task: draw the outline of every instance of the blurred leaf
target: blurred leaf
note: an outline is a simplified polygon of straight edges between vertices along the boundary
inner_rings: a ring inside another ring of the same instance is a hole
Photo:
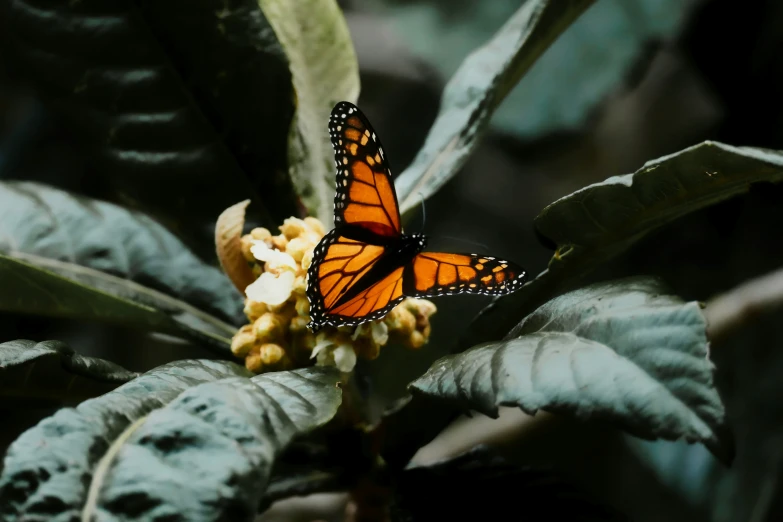
[[[339,374],[334,368],[315,368],[267,374],[249,378],[249,372],[235,364],[204,361],[186,361],[161,367],[100,398],[87,401],[75,409],[61,411],[21,436],[10,448],[0,486],[0,499],[7,514],[44,515],[54,510],[62,518],[155,520],[174,517],[190,520],[250,520],[254,516],[276,455],[297,435],[310,431],[331,419],[340,403]]]
[[[676,38],[694,8],[701,4],[701,0],[598,0],[558,38],[507,96],[492,118],[491,127],[528,140],[553,132],[577,129],[585,124],[597,105],[623,86],[642,60],[647,60],[651,44]],[[519,0],[498,0],[491,2],[455,2],[451,0],[424,2],[397,2],[393,0],[383,0],[385,17],[392,19],[396,32],[411,51],[436,68],[445,78],[454,74],[466,54],[489,38],[497,27],[510,17],[520,4]]]
[[[0,252],[12,256],[27,254],[94,269],[147,286],[184,301],[239,325],[243,322],[243,296],[235,290],[226,276],[218,269],[203,263],[179,240],[159,224],[143,214],[129,211],[115,205],[78,196],[41,184],[22,182],[0,182]]]
[[[480,345],[458,355],[445,357],[436,362],[426,374],[411,384],[412,391],[438,398],[497,417],[497,406],[517,406],[530,415],[539,410],[570,414],[583,419],[606,419],[641,438],[701,442],[726,464],[734,458],[734,442],[726,424],[724,407],[713,385],[713,365],[707,357],[706,322],[696,301],[687,303],[668,294],[658,281],[647,278],[633,278],[592,285],[553,299],[521,321],[505,341]]]
[[[62,519],[77,519],[84,502],[91,478],[100,460],[110,448],[111,444],[131,424],[174,400],[184,391],[199,384],[229,377],[252,375],[245,368],[230,362],[190,360],[171,363],[156,368],[104,395],[84,402],[74,408],[65,408],[23,433],[10,447],[4,461],[3,473],[0,477],[0,513],[8,520],[21,513],[29,517],[48,519],[56,516]]]
[[[64,343],[57,341],[38,342],[29,340],[17,340],[0,343],[0,401],[13,408],[28,407],[33,403],[67,404],[74,403],[105,393],[124,383],[138,377],[138,373],[129,371],[109,361],[79,355]]]
[[[197,341],[221,355],[226,356],[230,355],[230,340],[237,329],[185,303],[143,286],[99,271],[77,265],[20,253],[11,258],[0,253],[0,280],[2,284],[0,295],[0,310],[57,317],[79,318],[104,321],[149,329]]]
[[[276,224],[296,211],[295,197],[287,172],[287,137],[294,110],[291,81],[286,58],[255,0],[172,0],[168,1],[84,0],[64,3],[12,2],[8,14],[12,55],[91,157],[93,173],[117,200],[140,207],[183,236],[211,251],[213,223],[222,210],[242,199],[252,198],[251,218]]]
[[[481,445],[459,455],[437,463],[409,468],[403,471],[398,480],[392,520],[403,522],[438,520],[518,520],[531,521],[546,520],[593,521],[618,521],[627,519],[609,507],[600,505],[568,482],[547,471],[514,465],[491,453],[487,446]]]
[[[444,89],[440,111],[422,148],[412,163],[395,181],[402,212],[406,212],[434,193],[458,172],[467,159],[485,130],[494,111],[509,92],[549,46],[595,0],[528,0],[488,42],[468,56]]]
[[[294,88],[296,111],[289,133],[288,148],[289,172],[295,188],[310,215],[316,216],[328,225],[332,222],[335,175],[334,168],[334,155],[327,128],[330,113],[335,103],[344,100],[356,103],[360,89],[358,65],[351,37],[339,6],[335,0],[259,0],[260,7],[287,55]]]
[[[520,313],[528,312],[591,271],[625,251],[650,232],[685,215],[748,191],[752,183],[783,181],[783,152],[747,147],[736,147],[716,142],[707,141],[668,156],[650,161],[633,174],[612,177],[602,182],[590,185],[547,206],[535,220],[537,231],[558,246],[548,268],[517,292],[493,303],[478,316],[461,345],[468,346],[504,335],[518,320]]]

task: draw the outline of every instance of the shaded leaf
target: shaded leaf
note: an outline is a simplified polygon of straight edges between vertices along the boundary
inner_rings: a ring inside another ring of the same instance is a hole
[[[4,461],[3,473],[0,477],[0,516],[5,520],[15,520],[21,514],[31,519],[48,520],[77,520],[86,498],[91,479],[100,460],[130,425],[173,401],[186,390],[199,384],[235,376],[249,377],[250,372],[234,363],[213,361],[179,361],[156,368],[98,398],[87,400],[76,407],[63,409],[22,434],[10,447]]]
[[[687,22],[699,0],[598,0],[558,38],[507,96],[492,117],[491,127],[527,139],[533,139],[552,132],[574,130],[584,125],[596,106],[628,82],[627,76],[648,59],[650,48],[659,42],[675,38]],[[385,11],[393,20],[399,39],[447,78],[454,73],[467,53],[491,37],[493,30],[511,16],[521,2],[509,1],[454,4],[450,1],[403,3],[385,0]]]
[[[295,199],[287,171],[286,142],[294,107],[287,61],[255,0],[174,0],[170,1],[90,0],[52,4],[20,0],[11,3],[9,14],[10,51],[47,101],[87,151],[93,167],[91,173],[117,200],[136,205],[209,252],[214,221],[223,209],[246,197],[252,199],[252,219],[278,222],[296,211]]]
[[[251,379],[235,378],[202,385],[185,392],[165,407],[151,413],[142,421],[131,426],[114,442],[93,476],[89,495],[82,515],[84,519],[114,519],[132,517],[136,520],[157,520],[176,515],[188,520],[252,520],[262,499],[274,460],[295,436],[306,433],[326,423],[334,416],[341,401],[341,391],[337,385],[341,375],[335,368],[309,368],[299,370],[264,374]]]
[[[609,507],[601,505],[571,484],[548,471],[515,465],[492,453],[487,446],[480,445],[464,453],[437,463],[412,467],[403,471],[398,479],[392,519],[398,522],[410,522],[434,520],[516,520],[525,521],[552,520],[589,521],[616,521],[628,519]]]
[[[47,341],[15,340],[0,344],[0,401],[13,408],[36,406],[44,404],[72,404],[105,393],[138,376],[136,372],[129,371],[109,361],[80,355],[64,343],[59,341]]]
[[[724,462],[731,462],[734,453],[733,440],[726,424],[724,407],[713,385],[713,365],[707,357],[706,322],[696,301],[687,303],[668,294],[657,280],[646,278],[631,278],[586,287],[551,300],[523,320],[504,341],[477,346],[461,354],[439,359],[424,376],[411,383],[412,391],[441,399],[497,417],[497,406],[517,406],[530,415],[539,409],[570,414],[583,419],[607,419],[642,439],[683,439],[689,442],[701,442]]]
[[[227,277],[217,268],[204,264],[179,240],[159,224],[143,214],[129,211],[112,204],[74,195],[42,184],[23,182],[0,182],[0,253],[12,256],[27,254],[94,269],[153,288],[238,324],[243,322],[242,295],[232,287]]]
[[[468,56],[444,89],[440,111],[421,150],[411,164],[396,180],[396,185],[401,211],[406,212],[434,193],[452,177],[463,165],[486,129],[494,111],[509,92],[553,42],[595,0],[529,0],[513,15],[491,40]]]
[[[547,206],[536,219],[535,224],[539,233],[558,246],[547,269],[517,292],[495,302],[476,319],[461,346],[468,346],[504,335],[519,319],[520,314],[530,311],[576,280],[626,250],[650,232],[687,214],[748,191],[752,183],[783,181],[783,152],[762,149],[732,146],[716,142],[707,141],[700,144],[649,162],[633,174],[612,177],[602,182],[590,185]]]
[[[287,56],[296,98],[296,110],[289,134],[288,147],[289,170],[294,186],[310,215],[316,216],[325,223],[331,223],[333,215],[334,181],[334,155],[327,128],[330,112],[336,103],[344,100],[355,103],[360,89],[358,65],[349,31],[336,0],[259,0],[260,7],[273,29]]]
[[[0,294],[0,310],[49,316],[88,319],[144,328],[199,342],[219,355],[228,356],[230,352],[230,339],[237,329],[189,305],[158,292],[129,281],[95,270],[76,265],[25,254],[10,257],[0,254],[0,280],[3,284],[3,290]]]

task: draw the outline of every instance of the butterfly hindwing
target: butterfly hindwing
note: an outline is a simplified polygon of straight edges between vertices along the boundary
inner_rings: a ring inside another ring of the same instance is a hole
[[[332,229],[319,243],[314,252],[313,260],[308,270],[307,295],[310,302],[311,325],[319,328],[324,324],[336,325],[345,324],[358,324],[368,319],[356,315],[357,321],[351,322],[351,308],[346,306],[346,297],[354,294],[363,295],[375,285],[371,285],[360,292],[356,292],[357,285],[367,286],[367,279],[363,279],[378,262],[386,251],[384,246],[367,243],[348,237],[339,229]],[[380,280],[376,285],[384,281]]]
[[[401,233],[401,225],[397,199],[388,163],[379,140],[368,120],[357,107],[347,102],[339,102],[332,111],[329,123],[330,138],[335,152],[335,162],[337,170],[336,193],[334,201],[335,226],[348,225],[356,225],[384,237],[398,237]]]
[[[522,286],[526,273],[523,269],[515,264],[489,256],[432,252],[422,252],[415,256],[409,268],[409,273],[412,281],[406,280],[406,290],[414,297],[430,297],[462,293],[499,296],[512,293]]]

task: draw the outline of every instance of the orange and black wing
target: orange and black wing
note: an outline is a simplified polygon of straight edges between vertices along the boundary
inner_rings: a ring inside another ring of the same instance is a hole
[[[405,292],[412,297],[429,297],[462,293],[498,296],[509,294],[520,288],[525,280],[526,272],[516,264],[489,256],[483,256],[475,254],[463,254],[424,252],[416,255],[406,273]]]
[[[387,273],[378,273],[378,262],[386,251],[385,247],[366,243],[346,237],[337,228],[326,234],[315,250],[312,263],[308,270],[307,295],[310,302],[310,312],[311,322],[307,325],[314,333],[325,325],[337,326],[344,325],[355,325],[384,316],[402,299],[402,266]]]
[[[357,225],[383,237],[398,237],[401,233],[401,225],[398,204],[389,166],[379,139],[367,119],[355,105],[344,101],[338,103],[332,111],[329,123],[329,131],[335,154],[335,162],[337,170],[336,185],[336,193],[334,201],[335,227],[346,225]]]

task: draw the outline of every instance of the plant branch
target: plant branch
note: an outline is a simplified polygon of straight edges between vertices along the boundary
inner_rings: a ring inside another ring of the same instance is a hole
[[[773,272],[746,282],[729,291],[717,296],[707,303],[704,312],[708,322],[708,336],[711,341],[720,341],[736,330],[752,322],[757,318],[783,305],[783,267]]]

